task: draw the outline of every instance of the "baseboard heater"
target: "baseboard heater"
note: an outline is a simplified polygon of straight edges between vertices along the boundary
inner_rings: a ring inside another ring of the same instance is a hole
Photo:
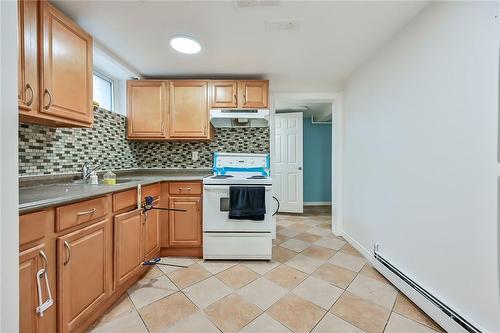
[[[452,309],[442,302],[419,285],[403,273],[389,262],[382,256],[376,251],[374,251],[374,256],[376,260],[377,260],[392,272],[416,291],[437,307],[449,317],[462,327],[467,331],[473,333],[483,333]]]

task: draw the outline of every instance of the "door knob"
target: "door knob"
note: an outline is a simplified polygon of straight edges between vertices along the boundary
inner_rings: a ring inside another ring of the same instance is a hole
[[[302,167],[298,167],[298,170],[301,171],[302,169]]]

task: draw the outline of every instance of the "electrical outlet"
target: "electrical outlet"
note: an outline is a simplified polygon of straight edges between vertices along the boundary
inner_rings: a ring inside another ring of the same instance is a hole
[[[193,161],[197,161],[199,159],[199,155],[197,151],[192,151],[192,159]]]

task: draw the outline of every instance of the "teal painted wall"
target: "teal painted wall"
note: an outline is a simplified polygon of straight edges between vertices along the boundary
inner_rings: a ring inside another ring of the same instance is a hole
[[[304,118],[303,129],[303,149],[304,167],[303,171],[304,197],[304,202],[331,202],[332,166],[332,129],[331,124],[311,124],[311,118]]]

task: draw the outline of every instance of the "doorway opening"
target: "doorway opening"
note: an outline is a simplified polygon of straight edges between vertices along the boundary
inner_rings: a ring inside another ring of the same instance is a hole
[[[340,167],[336,157],[339,153],[340,145],[336,142],[337,132],[337,109],[340,109],[340,96],[336,94],[279,94],[274,96],[272,112],[271,137],[271,169],[274,195],[280,200],[280,213],[284,214],[321,215],[328,215],[332,217],[332,230],[336,235],[341,235],[340,209],[336,209],[340,198],[334,193],[340,193]]]

